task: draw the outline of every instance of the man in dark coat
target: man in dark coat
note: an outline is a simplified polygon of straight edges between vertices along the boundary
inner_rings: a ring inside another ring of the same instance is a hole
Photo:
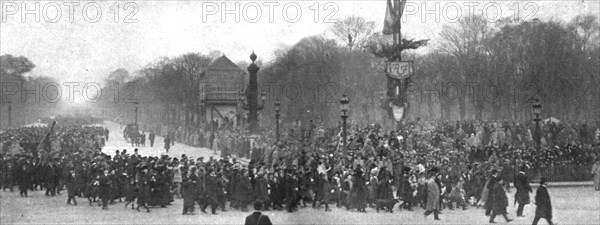
[[[502,185],[502,177],[495,178],[497,179],[492,179],[488,185],[490,197],[488,197],[488,201],[491,205],[492,210],[491,215],[489,221],[491,223],[495,223],[494,220],[497,215],[503,215],[507,223],[513,220],[508,218],[506,209],[508,206],[508,199]]]
[[[43,170],[46,176],[45,177],[46,190],[45,195],[54,197],[56,193],[56,189],[58,177],[58,175],[56,172],[56,166],[54,163],[50,163],[46,165],[45,165]]]
[[[195,168],[192,168],[191,172],[188,172],[183,175],[182,184],[182,191],[181,189],[183,199],[184,201],[184,205],[182,214],[184,215],[188,213],[188,212],[192,214],[193,215],[196,196],[195,189],[196,182],[195,177]]]
[[[272,225],[272,223],[267,215],[263,215],[260,211],[263,207],[263,203],[260,201],[255,201],[254,206],[255,212],[250,215],[246,217],[245,224],[246,225]]]
[[[166,138],[164,138],[164,147],[166,151],[167,154],[170,148],[171,142],[171,141],[170,137],[168,134]]]
[[[148,134],[148,138],[150,142],[151,147],[153,147],[154,142],[155,138],[155,135],[153,131],[150,131],[149,136]]]
[[[3,182],[2,180],[3,192],[7,188],[12,192],[13,192],[15,169],[15,165],[12,159],[9,158],[3,162],[2,169]]]
[[[298,182],[297,177],[293,172],[291,173],[286,174],[286,177],[284,181],[285,189],[285,198],[287,202],[286,204],[288,213],[289,212],[293,212],[296,208],[298,203]]]
[[[67,191],[68,195],[67,204],[71,204],[71,200],[72,200],[74,205],[77,205],[76,196],[80,194],[79,193],[80,186],[78,180],[79,182],[79,174],[76,173],[74,169],[70,169],[69,174],[67,177],[66,181],[67,185]]]
[[[203,207],[202,209],[203,213],[209,204],[210,205],[212,214],[217,214],[216,210],[218,207],[217,195],[220,187],[218,183],[218,178],[217,178],[213,169],[208,169],[209,174],[206,178],[206,198],[205,198],[207,202],[206,203]]]
[[[524,207],[525,205],[530,203],[530,200],[529,193],[533,191],[527,179],[527,177],[525,173],[526,168],[522,166],[514,182],[514,185],[517,191],[516,190],[515,198],[515,202],[518,203],[517,216],[519,217],[523,217],[523,213]]]
[[[281,191],[280,186],[282,186],[280,181],[276,174],[280,174],[276,172],[274,176],[274,174],[269,174],[268,177],[268,187],[270,191],[269,196],[270,201],[271,199],[272,206],[274,209],[279,210],[282,208],[282,200],[281,196],[283,195]]]
[[[325,211],[331,211],[330,207],[329,209],[329,204],[331,197],[331,193],[335,184],[335,182],[332,177],[329,177],[325,174],[321,174],[322,184],[322,202],[325,206]]]
[[[141,146],[144,146],[145,147],[146,138],[146,134],[142,132],[140,136],[140,142]]]
[[[23,197],[27,197],[28,193],[26,188],[30,188],[31,184],[30,180],[31,180],[30,174],[31,174],[30,170],[30,166],[29,164],[25,162],[20,167],[17,171],[16,176],[15,175],[17,185],[19,186],[20,194]]]
[[[540,187],[537,189],[535,198],[536,210],[536,214],[533,223],[533,225],[537,225],[538,221],[542,218],[544,218],[547,220],[548,224],[552,225],[553,224],[552,219],[552,209],[551,202],[548,191],[547,190],[546,184],[547,182],[547,178],[543,177],[542,177],[540,181]]]
[[[148,203],[150,202],[150,196],[151,188],[149,183],[148,176],[145,170],[147,170],[147,167],[142,167],[142,172],[139,177],[140,179],[138,183],[139,187],[139,191],[137,201],[137,205],[136,210],[139,211],[140,206],[145,208],[147,212],[151,212],[150,211],[148,207]]]
[[[108,209],[107,206],[109,201],[111,197],[111,194],[112,180],[108,169],[104,169],[104,174],[100,176],[99,181],[99,196],[102,202],[102,209]]]
[[[486,198],[484,206],[485,210],[485,214],[486,216],[490,216],[493,207],[491,199],[491,194],[492,196],[491,189],[492,185],[496,180],[498,176],[498,171],[494,169],[491,173],[491,177],[489,178],[484,186],[484,194],[485,193],[487,193],[487,200]],[[487,190],[487,192],[485,190],[486,188]]]
[[[255,200],[260,201],[265,203],[263,204],[265,208],[260,210],[269,210],[270,201],[268,189],[268,181],[264,176],[264,174],[259,173],[258,177],[255,180],[254,190]]]

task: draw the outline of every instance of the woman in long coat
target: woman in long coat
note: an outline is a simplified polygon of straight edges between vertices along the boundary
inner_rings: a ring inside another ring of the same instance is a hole
[[[367,191],[366,182],[362,175],[362,170],[358,169],[355,174],[353,178],[353,186],[351,190],[351,195],[353,200],[354,206],[355,207],[356,207],[359,212],[367,212],[365,211],[367,199]]]
[[[247,207],[251,200],[252,194],[252,187],[250,182],[249,173],[247,169],[243,169],[241,174],[239,175],[238,176],[238,180],[239,190],[237,198],[240,204],[241,209],[243,212],[247,212],[248,208]]]
[[[254,187],[255,200],[258,200],[264,203],[265,210],[267,210],[268,209],[270,204],[269,199],[268,186],[268,182],[263,173],[259,173],[258,177],[256,178],[255,189]]]
[[[125,205],[125,209],[130,203],[131,205],[131,209],[133,209],[135,208],[134,203],[138,193],[138,189],[137,184],[135,181],[135,179],[128,179],[126,183],[125,181],[124,190],[125,200],[126,204]]]

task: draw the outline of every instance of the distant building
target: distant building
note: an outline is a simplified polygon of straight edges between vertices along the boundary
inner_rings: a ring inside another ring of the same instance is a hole
[[[240,121],[243,110],[241,107],[244,97],[242,92],[245,88],[246,84],[246,72],[235,64],[225,56],[222,56],[209,65],[204,71],[201,76],[200,85],[200,102],[202,114],[205,121],[218,121],[220,126],[227,125],[224,123],[230,123],[231,126],[237,126]]]

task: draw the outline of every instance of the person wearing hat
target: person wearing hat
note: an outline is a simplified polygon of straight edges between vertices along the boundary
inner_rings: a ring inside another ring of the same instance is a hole
[[[515,197],[515,203],[518,203],[517,216],[519,217],[523,217],[523,213],[524,207],[525,205],[530,203],[530,198],[529,193],[533,191],[528,181],[526,174],[525,175],[526,167],[524,166],[523,165],[520,169],[519,173],[515,179],[514,181],[514,185],[517,191],[516,190]]]
[[[553,225],[552,218],[552,209],[550,197],[546,186],[547,182],[547,178],[542,177],[540,181],[540,185],[536,192],[535,200],[534,204],[536,204],[536,213],[532,225],[536,225],[541,218],[545,218],[547,220],[548,224]]]
[[[254,202],[254,206],[255,212],[245,218],[245,225],[272,225],[272,223],[267,215],[262,214],[261,211],[263,207],[263,202],[259,200]]]
[[[491,205],[489,200],[491,183],[493,183],[496,179],[498,175],[498,171],[495,169],[491,171],[491,177],[487,179],[487,180],[484,186],[481,196],[479,200],[479,204],[483,204],[485,209],[485,215],[488,216],[491,214],[491,209],[492,211]]]

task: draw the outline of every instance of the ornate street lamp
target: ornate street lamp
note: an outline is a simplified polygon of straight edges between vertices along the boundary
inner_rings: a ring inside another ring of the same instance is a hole
[[[541,157],[541,129],[540,125],[541,119],[540,117],[542,106],[538,99],[535,99],[533,105],[532,109],[533,113],[535,116],[534,120],[536,124],[536,133],[535,137],[536,147],[536,161],[535,168],[539,176],[541,173],[540,163]]]
[[[279,100],[276,100],[274,104],[275,108],[276,126],[276,139],[278,143],[280,137],[279,132],[279,124],[280,112],[280,108],[281,104]]]
[[[342,129],[343,145],[344,149],[348,148],[347,147],[347,125],[348,111],[348,107],[349,101],[348,97],[344,94],[340,100],[341,113],[341,117],[343,121],[343,131]]]

